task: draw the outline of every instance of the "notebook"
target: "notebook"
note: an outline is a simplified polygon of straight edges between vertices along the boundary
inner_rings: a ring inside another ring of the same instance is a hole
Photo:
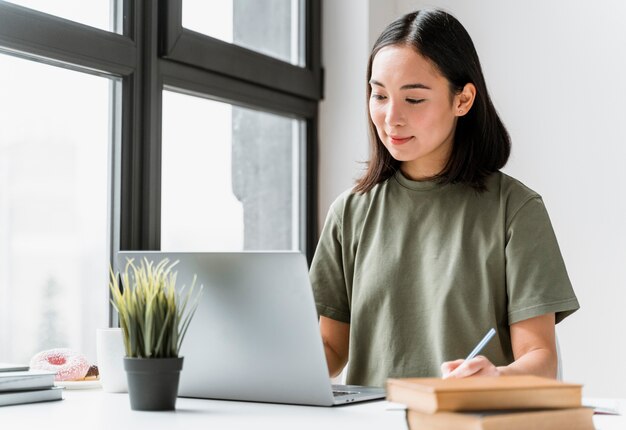
[[[29,366],[24,364],[10,363],[0,362],[0,372],[21,371],[27,371],[29,370]]]
[[[188,397],[322,406],[330,406],[385,398],[385,388],[331,385],[330,381],[305,256],[297,252],[184,253],[152,251],[120,251],[118,255],[118,270],[123,271],[127,258],[134,258],[136,263],[145,257],[156,263],[167,257],[172,262],[177,261],[177,287],[190,286],[194,273],[204,288],[198,308],[183,341],[180,354],[184,359],[178,395]]]

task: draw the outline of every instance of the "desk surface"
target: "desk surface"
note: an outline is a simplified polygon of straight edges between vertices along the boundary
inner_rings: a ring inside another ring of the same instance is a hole
[[[117,394],[105,393],[100,390],[65,390],[64,401],[12,406],[0,408],[0,421],[5,428],[28,428],[57,430],[119,430],[143,428],[158,429],[218,429],[222,430],[237,429],[263,429],[346,430],[350,429],[369,430],[406,430],[405,413],[401,406],[383,401],[364,403],[331,408],[206,400],[178,398],[176,411],[166,412],[140,412],[131,410],[127,394]],[[626,430],[626,416],[595,415],[594,420],[597,430]],[[594,403],[626,412],[626,400],[596,399],[586,399]]]
[[[290,429],[333,430],[360,429],[364,430],[397,429],[406,429],[404,410],[400,406],[381,401],[335,407],[315,407],[181,398],[177,399],[176,411],[158,412],[131,411],[128,394],[105,393],[100,390],[65,390],[62,401],[4,407],[0,409],[1,428],[17,428],[6,424],[19,424],[19,428],[61,430],[102,430],[143,429],[217,429],[221,430],[240,429]]]

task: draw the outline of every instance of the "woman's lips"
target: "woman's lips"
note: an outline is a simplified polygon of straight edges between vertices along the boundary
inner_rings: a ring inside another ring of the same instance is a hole
[[[412,136],[407,137],[395,136],[389,136],[389,138],[392,144],[396,145],[400,145],[405,143],[412,139]]]

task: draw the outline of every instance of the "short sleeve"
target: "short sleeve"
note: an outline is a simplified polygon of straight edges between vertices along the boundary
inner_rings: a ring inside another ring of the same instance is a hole
[[[518,210],[513,213],[507,227],[506,258],[506,276],[508,299],[508,316],[510,324],[549,313],[555,313],[557,323],[578,309],[579,305],[571,284],[549,217],[542,200],[538,195],[527,200]]]
[[[323,316],[346,323],[350,323],[350,313],[349,298],[343,261],[342,238],[342,228],[335,210],[340,201],[336,201],[329,211],[313,259],[310,270],[310,277],[316,304],[318,315]]]

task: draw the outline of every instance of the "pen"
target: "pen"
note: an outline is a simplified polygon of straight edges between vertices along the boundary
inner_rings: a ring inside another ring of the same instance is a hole
[[[488,332],[467,357],[466,357],[465,361],[467,361],[475,357],[484,347],[491,339],[495,334],[496,332],[494,328],[491,328]]]

